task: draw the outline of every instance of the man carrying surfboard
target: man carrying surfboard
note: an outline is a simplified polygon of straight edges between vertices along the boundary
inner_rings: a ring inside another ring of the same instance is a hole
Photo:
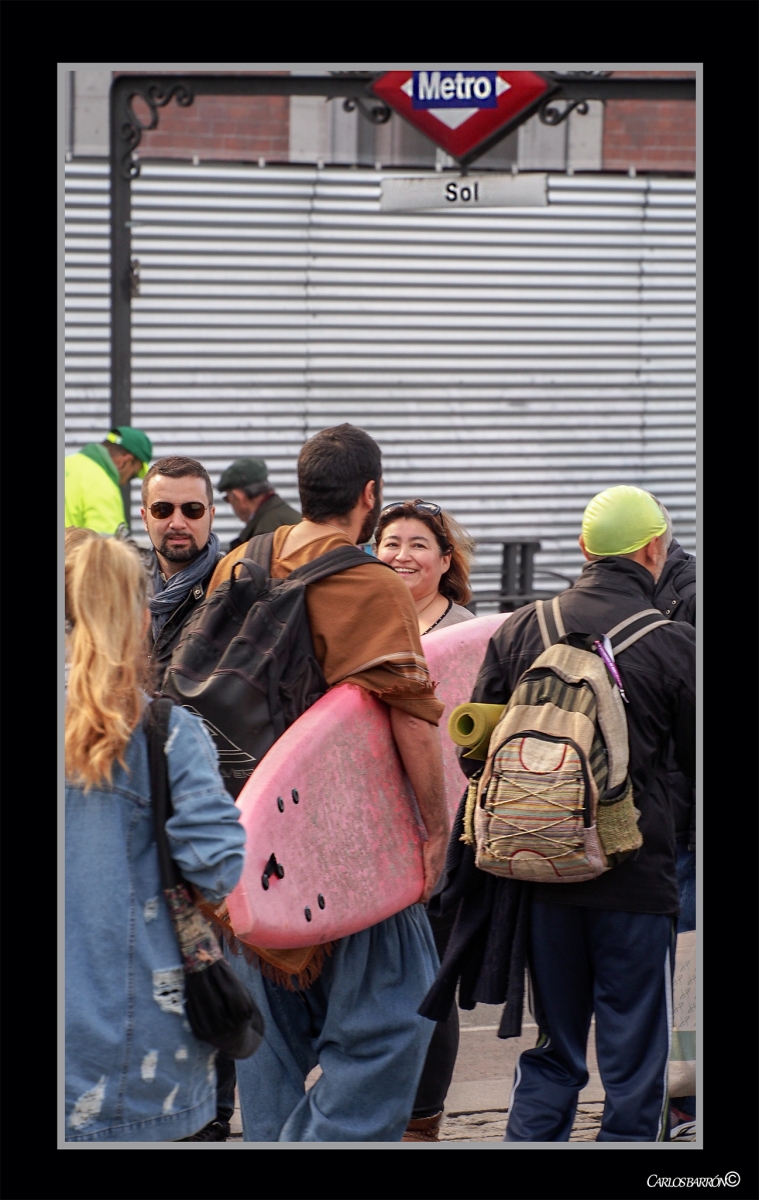
[[[229,960],[262,1007],[266,1028],[264,1044],[254,1058],[236,1066],[245,1141],[402,1141],[434,1026],[416,1012],[434,978],[438,959],[424,906],[442,870],[448,834],[438,722],[444,708],[434,692],[421,645],[416,612],[408,588],[396,573],[369,562],[308,585],[307,609],[315,653],[328,685],[350,682],[365,689],[388,705],[394,740],[417,799],[429,838],[423,846],[424,889],[417,904],[331,944],[281,950],[234,946]],[[333,549],[369,541],[383,501],[381,454],[378,445],[361,429],[345,424],[316,434],[303,446],[297,466],[303,521],[275,531],[269,575],[278,580]],[[228,578],[247,548],[243,544],[220,562],[210,582],[208,594]],[[304,1079],[318,1063],[323,1073],[312,1089],[304,1093]]]

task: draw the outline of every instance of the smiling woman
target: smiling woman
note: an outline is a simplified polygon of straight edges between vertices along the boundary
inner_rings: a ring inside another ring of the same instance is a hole
[[[375,536],[375,545],[378,558],[392,566],[408,586],[416,607],[420,634],[471,618],[473,614],[463,606],[472,598],[468,578],[473,552],[473,541],[452,517],[435,504],[418,499],[388,506],[381,512]]]
[[[436,504],[417,499],[387,506],[381,511],[375,535],[375,549],[378,558],[392,566],[408,586],[416,607],[420,636],[471,618],[475,615],[463,606],[472,598],[468,578],[475,544],[463,528]],[[437,1023],[421,1076],[410,1121],[402,1141],[437,1141],[445,1102],[457,1056],[459,1037],[457,1008],[454,1004],[447,1019]],[[436,918],[428,914],[439,957],[442,961],[450,934],[452,922],[449,917]]]

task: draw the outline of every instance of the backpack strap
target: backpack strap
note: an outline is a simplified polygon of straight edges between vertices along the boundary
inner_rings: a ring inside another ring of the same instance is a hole
[[[264,569],[268,577],[270,577],[274,531],[268,533],[257,535],[251,538],[247,544],[243,558],[252,561]]]
[[[545,602],[542,600],[537,600],[535,608],[543,644],[543,649],[546,650],[553,644],[547,625],[545,611]]]
[[[300,580],[306,584],[314,583],[333,574],[367,563],[374,563],[392,570],[389,565],[359,549],[355,546],[340,546],[319,556],[313,560],[292,571],[287,578]]]
[[[619,623],[607,632],[615,656],[639,640],[653,629],[671,623],[668,618],[664,618],[660,610],[656,609],[642,610]]]
[[[563,622],[560,609],[559,596],[555,596],[549,605],[546,601],[536,601],[536,612],[545,650],[555,644],[562,638],[566,636],[566,632]]]

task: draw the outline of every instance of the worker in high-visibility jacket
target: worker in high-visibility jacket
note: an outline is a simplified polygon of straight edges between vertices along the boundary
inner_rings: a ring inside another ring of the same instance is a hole
[[[126,517],[120,488],[134,478],[142,478],[146,475],[153,452],[151,441],[143,431],[127,426],[113,428],[103,443],[89,443],[78,452],[65,458],[65,525],[91,529],[102,534],[115,534],[120,525],[126,525]]]

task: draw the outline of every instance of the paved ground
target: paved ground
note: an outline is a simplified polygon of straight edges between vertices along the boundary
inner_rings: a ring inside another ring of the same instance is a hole
[[[459,1011],[460,1029],[460,1046],[452,1083],[447,1096],[441,1140],[503,1141],[516,1060],[521,1053],[535,1044],[538,1029],[526,1006],[523,1018],[522,1037],[518,1039],[498,1040],[497,1031],[503,1006],[478,1005],[473,1011]],[[581,1094],[571,1141],[593,1141],[600,1125],[604,1096],[596,1062],[594,1032],[592,1026],[588,1049],[589,1082]]]
[[[441,1137],[442,1141],[499,1142],[503,1140],[515,1064],[520,1053],[536,1043],[536,1026],[527,1008],[524,1013],[522,1038],[503,1041],[496,1037],[502,1006],[478,1005],[473,1011],[459,1011],[461,1035],[458,1057],[447,1099]],[[604,1097],[596,1062],[593,1027],[591,1029],[588,1052],[589,1083],[581,1094],[571,1141],[594,1141],[599,1128]],[[232,1125],[233,1141],[242,1141],[242,1127],[237,1109]],[[306,1081],[307,1088],[316,1081],[320,1073],[318,1066]]]
[[[484,1111],[470,1114],[454,1115],[446,1115],[441,1132],[440,1141],[503,1142],[507,1113],[502,1111]],[[603,1101],[597,1102],[580,1102],[570,1141],[595,1141],[598,1130],[600,1126]]]

